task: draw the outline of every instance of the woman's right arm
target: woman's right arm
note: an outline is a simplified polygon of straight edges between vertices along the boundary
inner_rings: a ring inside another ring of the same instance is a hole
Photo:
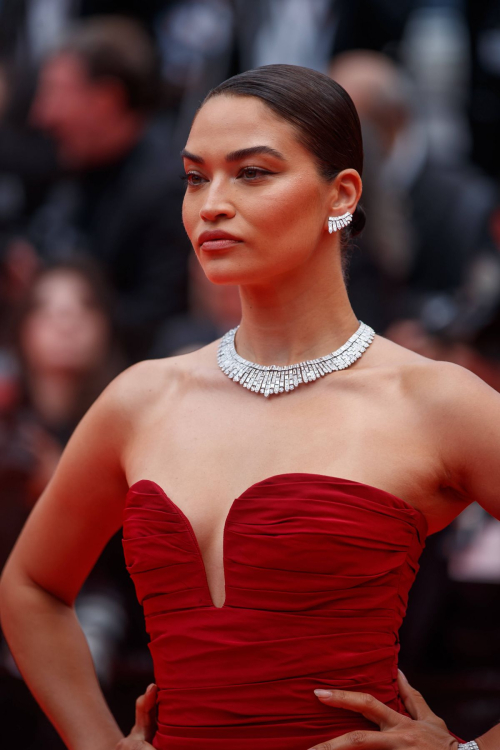
[[[52,478],[36,504],[5,566],[0,585],[0,608],[2,628],[18,667],[38,702],[71,750],[112,750],[123,736],[108,708],[100,689],[87,643],[75,615],[73,604],[82,585],[108,540],[121,527],[124,499],[128,488],[122,461],[132,421],[133,403],[147,363],[138,363],[119,375],[103,392],[81,420],[67,444]]]

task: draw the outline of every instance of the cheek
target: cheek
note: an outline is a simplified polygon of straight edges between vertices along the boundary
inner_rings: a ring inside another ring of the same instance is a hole
[[[303,243],[306,237],[314,245],[323,226],[322,203],[316,187],[303,180],[297,179],[287,184],[283,184],[280,189],[268,194],[266,200],[260,201],[258,206],[254,207],[252,222],[264,239],[268,241],[272,239],[273,244],[276,249],[283,248],[288,252],[295,246],[304,250],[308,243]]]

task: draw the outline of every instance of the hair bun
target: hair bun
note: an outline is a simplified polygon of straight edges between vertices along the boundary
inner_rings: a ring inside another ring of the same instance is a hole
[[[348,228],[350,237],[358,236],[363,230],[365,226],[366,220],[366,215],[364,210],[362,206],[358,203],[354,212],[352,221]]]

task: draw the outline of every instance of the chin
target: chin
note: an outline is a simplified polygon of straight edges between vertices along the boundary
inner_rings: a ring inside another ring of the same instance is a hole
[[[213,259],[203,263],[203,270],[208,280],[214,284],[223,285],[240,285],[260,283],[266,282],[269,278],[270,274],[268,270],[264,268],[248,267],[244,268],[237,260],[221,259]]]
[[[264,251],[243,253],[234,252],[211,256],[205,253],[197,256],[201,266],[208,280],[215,284],[234,285],[242,286],[249,285],[266,285],[273,279],[277,279],[281,276],[295,272],[303,266],[307,259],[302,252],[280,252],[272,257]]]
[[[241,279],[241,274],[237,274],[233,272],[219,270],[209,269],[211,270],[204,269],[207,280],[210,282],[217,285],[239,285],[245,282]]]

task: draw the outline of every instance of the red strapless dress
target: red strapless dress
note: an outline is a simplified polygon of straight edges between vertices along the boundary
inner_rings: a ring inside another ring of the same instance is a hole
[[[424,514],[390,493],[359,482],[310,473],[286,473],[257,482],[234,500],[224,526],[225,606],[213,606],[201,553],[189,520],[157,484],[144,478],[130,487],[124,513],[124,549],[126,562],[144,610],[158,690],[158,729],[152,745],[160,750],[303,750],[354,729],[379,729],[360,715],[324,705],[313,693],[313,688],[339,688],[369,692],[395,710],[406,714],[397,687],[398,631],[406,610],[408,593],[417,571],[427,529]]]

